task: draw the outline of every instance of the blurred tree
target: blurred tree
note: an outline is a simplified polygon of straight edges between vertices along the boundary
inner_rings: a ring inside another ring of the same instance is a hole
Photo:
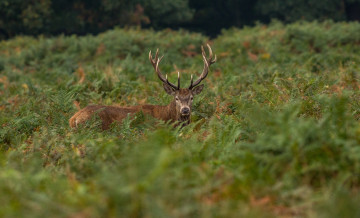
[[[308,0],[289,0],[285,1],[279,0],[258,0],[256,7],[260,14],[264,15],[268,20],[272,18],[276,18],[282,20],[286,22],[292,22],[303,19],[306,20],[320,20],[331,19],[336,21],[343,20],[347,19],[346,8],[347,3],[353,3],[360,2],[359,0],[324,0],[320,1]]]
[[[360,21],[360,0],[346,0],[345,3],[345,7],[348,21],[349,20],[355,20]]]
[[[157,27],[174,26],[178,26],[192,20],[195,10],[190,8],[188,0],[142,0],[141,4],[145,6],[145,13],[150,17],[151,26]]]
[[[0,38],[5,37],[11,37],[15,35],[20,33],[25,34],[37,34],[41,33],[48,22],[51,14],[51,0],[12,0],[0,0]]]
[[[75,33],[77,34],[94,33],[100,32],[115,26],[122,26],[128,24],[130,15],[133,13],[135,7],[136,1],[130,0],[86,0],[88,1],[80,0],[53,0],[52,6],[54,13],[52,24],[49,28],[49,33],[64,33],[68,34]]]
[[[244,25],[254,24],[252,23],[260,18],[255,14],[254,9],[255,5],[257,1],[251,0],[213,0],[209,1],[203,0],[190,0],[190,6],[196,10],[194,18],[188,28],[204,32],[209,35],[214,35],[219,33],[222,28],[227,28],[232,26],[236,26],[240,27]]]
[[[136,19],[143,16],[145,21],[146,16],[141,14],[141,6],[136,7],[138,0],[74,0],[24,0],[0,0],[0,38],[6,38],[11,37],[17,34],[23,34],[36,35],[41,33],[48,34],[76,34],[97,33],[116,26],[122,26],[135,23],[140,24]],[[131,16],[135,13],[137,16]]]
[[[360,20],[360,0],[325,0],[321,1],[307,0],[198,0],[86,0],[0,0],[0,39],[12,37],[19,34],[35,35],[42,34],[48,35],[65,34],[77,34],[98,33],[117,26],[143,25],[145,27],[153,27],[157,29],[166,28],[176,28],[180,27],[214,36],[219,33],[221,29],[233,26],[240,27],[247,25],[252,25],[257,21],[266,23],[275,18],[287,22],[292,22],[300,19],[307,20],[318,20],[331,19],[336,21],[343,20]]]

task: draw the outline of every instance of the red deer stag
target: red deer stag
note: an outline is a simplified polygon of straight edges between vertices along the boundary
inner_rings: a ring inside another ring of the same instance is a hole
[[[192,75],[190,85],[188,88],[180,88],[180,75],[178,72],[178,80],[176,85],[168,81],[167,75],[164,77],[159,68],[159,65],[163,57],[158,58],[158,49],[157,49],[154,60],[151,51],[149,53],[149,59],[156,72],[159,79],[163,82],[163,86],[166,92],[174,97],[173,101],[169,104],[165,106],[157,105],[142,105],[126,107],[114,106],[90,105],[82,109],[76,113],[70,118],[69,123],[71,127],[76,127],[80,124],[90,119],[95,113],[101,118],[102,124],[102,129],[104,130],[109,128],[111,123],[118,121],[120,122],[130,114],[134,114],[141,111],[145,114],[148,114],[160,120],[174,122],[179,121],[184,126],[190,123],[191,105],[192,107],[193,97],[201,92],[204,86],[203,84],[199,85],[201,81],[207,77],[210,65],[216,62],[216,54],[214,58],[211,47],[207,44],[209,51],[209,58],[207,58],[203,47],[201,47],[204,66],[203,71],[198,79],[194,83]]]

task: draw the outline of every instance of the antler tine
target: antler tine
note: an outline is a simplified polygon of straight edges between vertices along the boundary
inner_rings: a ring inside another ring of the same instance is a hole
[[[211,48],[209,44],[207,44],[207,46],[209,50],[209,57],[208,62],[211,64],[215,63],[217,59],[217,58],[215,53],[215,56],[213,60],[213,53]]]
[[[180,72],[178,72],[178,84],[177,88],[179,91],[180,87]]]
[[[158,53],[159,49],[158,48],[155,55],[155,59],[152,59],[152,53],[150,49],[149,54],[149,59],[155,69],[156,65],[156,63],[158,59]]]
[[[166,83],[170,86],[176,90],[180,89],[180,79],[178,76],[178,86],[176,86],[167,80],[167,74],[165,79],[163,75],[162,75],[159,68],[159,64],[164,56],[161,56],[159,59],[158,56],[159,49],[158,48],[155,55],[155,59],[152,58],[152,54],[150,50],[149,55],[149,59],[155,70],[159,79],[164,83]]]
[[[191,83],[189,87],[189,89],[191,89],[198,85],[201,81],[207,77],[209,68],[210,65],[216,62],[216,54],[214,58],[213,57],[213,53],[211,48],[209,44],[207,44],[207,46],[209,50],[209,57],[207,60],[206,55],[206,54],[203,46],[201,46],[202,53],[202,57],[204,62],[204,67],[203,71],[198,79],[193,83],[193,78],[191,75]]]
[[[167,78],[167,73],[165,79],[164,77],[161,73],[159,68],[159,64],[164,56],[160,56],[162,57],[156,59],[155,68],[155,70],[159,79],[163,82],[165,83],[169,83],[168,79]],[[174,84],[168,84],[171,85],[173,87],[172,85]]]
[[[155,57],[156,61],[158,58],[159,49],[158,47],[156,51]]]

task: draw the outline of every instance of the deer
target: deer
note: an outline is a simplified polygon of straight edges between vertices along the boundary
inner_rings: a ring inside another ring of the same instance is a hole
[[[70,127],[74,128],[91,119],[94,115],[98,115],[101,120],[101,128],[105,130],[110,128],[113,122],[121,122],[128,116],[135,116],[136,113],[141,112],[150,115],[155,118],[166,122],[175,123],[176,127],[180,123],[183,127],[191,123],[191,113],[193,100],[194,96],[200,94],[204,88],[204,84],[200,84],[207,76],[209,71],[209,67],[216,62],[216,54],[213,59],[213,53],[209,44],[207,44],[209,52],[209,57],[207,58],[203,45],[202,47],[201,45],[202,57],[204,64],[203,70],[198,79],[194,83],[192,74],[191,77],[190,86],[187,88],[180,88],[180,74],[178,71],[177,85],[170,82],[167,75],[164,77],[160,70],[159,65],[164,56],[159,57],[159,48],[156,52],[154,59],[151,50],[149,53],[149,59],[160,81],[162,82],[165,92],[173,97],[173,100],[167,105],[146,105],[124,106],[89,105],[75,113],[69,120]]]

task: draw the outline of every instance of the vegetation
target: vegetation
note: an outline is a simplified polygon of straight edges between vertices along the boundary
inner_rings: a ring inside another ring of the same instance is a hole
[[[43,38],[19,37],[0,43],[0,217],[7,217],[143,217],[275,217],[284,216],[327,217],[359,217],[360,159],[360,90],[360,54],[360,23],[304,22],[287,25],[275,22],[269,25],[258,25],[252,28],[226,30],[212,41],[202,35],[181,31],[159,31],[132,29],[115,29],[96,36]],[[88,123],[83,129],[70,129],[68,119],[80,108],[92,103],[109,105],[166,104],[172,99],[165,93],[148,60],[148,52],[157,48],[166,56],[161,65],[173,82],[180,70],[184,82],[189,81],[192,73],[199,75],[202,67],[200,45],[210,42],[219,59],[204,82],[205,90],[195,99],[192,124],[182,129],[175,129],[170,126],[139,114],[134,120],[128,119],[123,124],[114,124],[110,130],[100,132],[97,118]]]
[[[41,35],[52,36],[62,34],[95,34],[116,27],[136,26],[149,27],[157,29],[170,28],[183,28],[204,33],[213,37],[220,33],[221,29],[236,26],[253,25],[257,22],[268,23],[273,19],[278,19],[284,22],[292,22],[300,20],[310,21],[331,19],[335,21],[360,21],[360,0],[324,0],[320,1],[312,0],[289,0],[285,2],[281,0],[180,0],[62,0],[0,0],[0,39],[7,39],[19,35],[31,35],[36,36]]]

